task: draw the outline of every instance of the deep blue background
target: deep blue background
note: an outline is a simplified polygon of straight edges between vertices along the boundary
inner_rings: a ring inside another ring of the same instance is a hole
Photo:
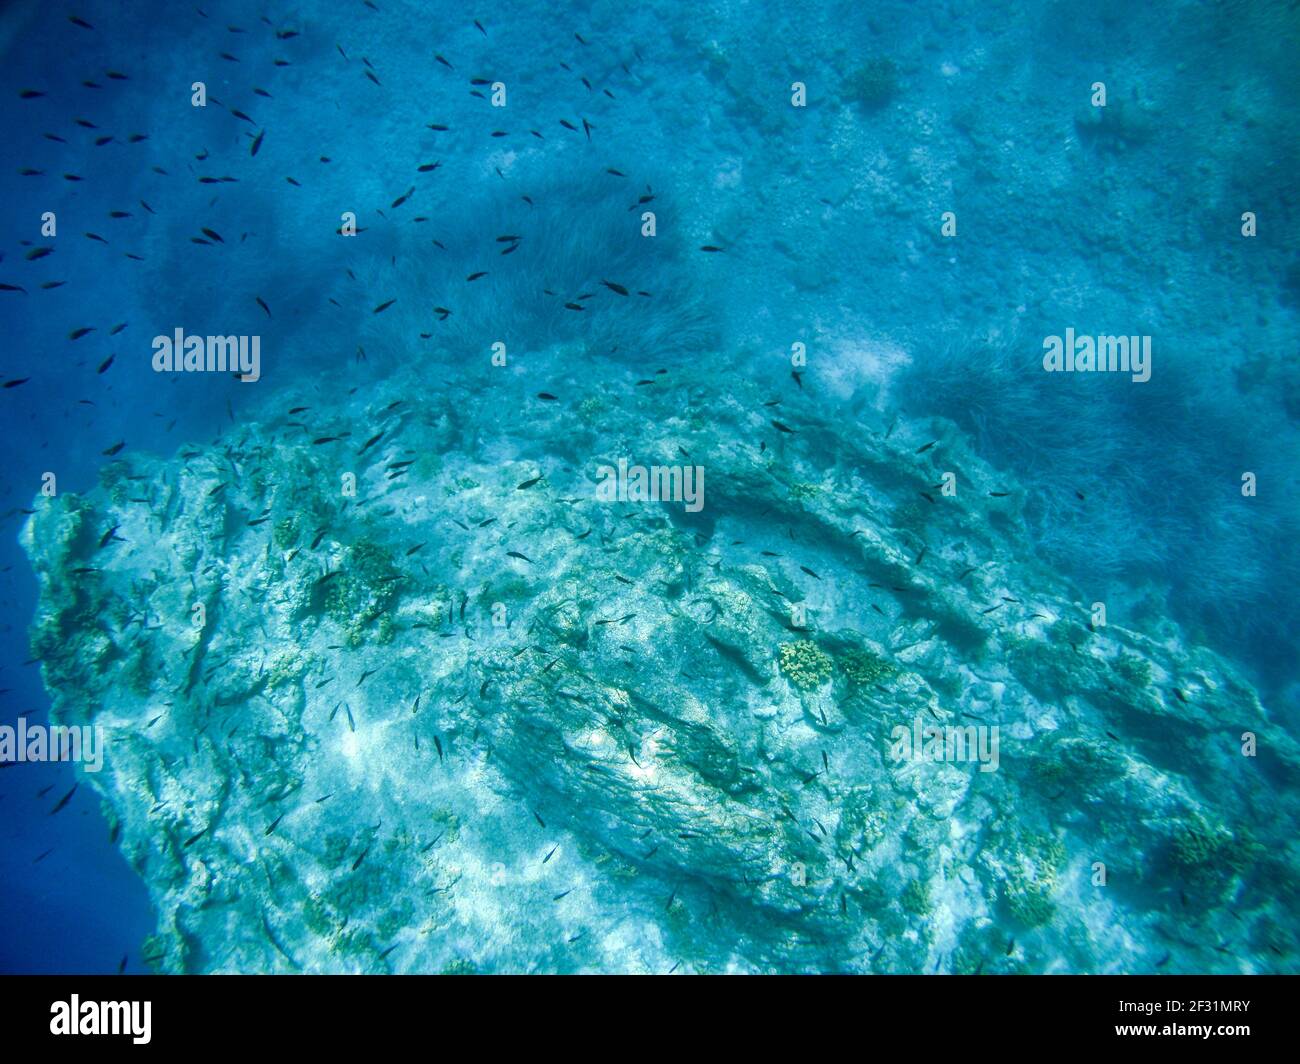
[[[979,438],[983,454],[1037,489],[1035,544],[1097,597],[1123,604],[1151,598],[1198,639],[1234,655],[1284,721],[1299,720],[1296,678],[1299,382],[1300,206],[1296,11],[1287,3],[1134,5],[920,3],[745,4],[729,12],[674,3],[483,6],[483,34],[462,5],[346,1],[278,10],[247,4],[115,3],[8,3],[0,13],[0,280],[28,290],[0,293],[0,380],[31,379],[0,396],[0,719],[44,720],[47,702],[25,641],[36,585],[15,537],[44,471],[56,472],[63,493],[91,486],[110,444],[170,454],[186,440],[203,441],[307,376],[355,387],[400,361],[428,361],[430,389],[506,328],[522,350],[583,338],[578,323],[540,308],[538,288],[555,277],[587,284],[621,254],[627,202],[652,186],[664,233],[639,271],[672,313],[627,308],[585,321],[606,343],[653,334],[665,356],[715,359],[719,373],[779,371],[792,338],[811,341],[810,379],[851,418],[868,412],[835,391],[836,367],[885,350],[911,359],[871,408],[943,413]],[[113,848],[89,787],[49,815],[76,777],[68,766],[21,765],[0,772],[0,969],[112,972],[151,929],[145,890]],[[1149,332],[1156,338],[1153,382],[1065,381],[1038,372],[1042,337],[1070,326],[1081,332]],[[265,381],[254,390],[223,380],[160,379],[149,370],[150,338],[179,326],[193,332],[262,334]],[[844,84],[865,62],[886,56],[896,65],[896,94],[878,111],[848,100]],[[486,282],[464,286],[494,234],[524,226],[531,242]],[[1128,124],[1099,138],[1087,131],[1089,85],[1104,79]],[[512,108],[497,115],[467,91],[474,74],[506,79]],[[332,229],[350,208],[370,238],[342,251]],[[958,211],[961,239],[946,245],[937,237],[938,215]],[[1237,491],[1244,468],[1260,474],[1261,497],[1245,504]],[[809,84],[807,112],[787,107],[791,81]],[[1261,235],[1242,241],[1240,211],[1258,211]],[[194,79],[225,105],[189,107]],[[39,216],[58,212],[59,239],[41,240]],[[432,343],[434,304],[457,312]],[[222,246],[193,245],[201,225],[222,232]],[[729,246],[725,262],[695,251],[713,241]],[[201,174],[238,176],[238,184],[199,185]],[[29,246],[51,243],[54,255],[25,262]],[[558,123],[592,120],[591,139]],[[388,297],[400,301],[380,319],[370,309]]]

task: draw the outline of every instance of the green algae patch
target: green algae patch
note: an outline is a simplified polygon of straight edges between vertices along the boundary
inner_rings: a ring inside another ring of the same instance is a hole
[[[855,70],[848,80],[846,90],[848,98],[866,111],[880,110],[896,96],[899,86],[898,70],[894,62],[886,57],[877,57],[867,61]]]
[[[981,853],[980,862],[999,882],[1001,896],[1011,917],[1026,928],[1037,928],[1052,922],[1057,910],[1055,896],[1059,883],[1059,876],[1066,863],[1066,850],[1063,842],[1054,835],[1035,831],[1013,822],[997,833],[994,846]]]
[[[1140,690],[1145,690],[1153,684],[1153,671],[1149,662],[1145,659],[1129,653],[1121,653],[1114,661],[1112,667],[1117,677],[1128,686]]]
[[[921,918],[928,916],[932,909],[930,889],[927,881],[919,876],[908,881],[899,898],[900,904],[904,911],[913,916]]]
[[[367,631],[375,621],[383,619],[395,601],[401,576],[388,549],[372,542],[362,541],[350,548],[336,576],[326,577],[321,593],[321,605],[324,613],[345,629],[349,645],[357,645],[364,641]],[[379,635],[391,637],[391,624],[378,626]]]
[[[1197,812],[1179,822],[1174,828],[1171,845],[1171,860],[1191,888],[1211,894],[1226,895],[1234,880],[1249,873],[1257,861],[1261,851],[1252,834],[1243,828],[1234,830],[1221,823],[1213,822]]]
[[[896,667],[879,655],[868,649],[851,649],[840,654],[837,660],[838,667],[848,680],[855,686],[864,687],[884,681],[896,675],[897,671]]]
[[[804,641],[782,644],[779,650],[779,665],[782,672],[794,685],[802,690],[813,690],[823,685],[831,678],[833,663],[831,657],[819,648],[813,641]]]

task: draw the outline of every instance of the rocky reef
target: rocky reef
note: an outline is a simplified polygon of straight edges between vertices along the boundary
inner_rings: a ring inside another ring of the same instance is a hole
[[[947,422],[846,417],[793,390],[780,401],[757,385],[678,367],[643,378],[573,358],[585,371],[538,380],[501,368],[470,369],[430,395],[414,372],[332,397],[330,386],[168,458],[123,452],[90,493],[38,499],[23,536],[42,590],[31,638],[60,722],[105,726],[105,769],[94,777],[127,858],[149,886],[158,919],[145,958],[160,971],[473,972],[926,972],[1295,971],[1300,753],[1230,663],[1186,641],[1158,604],[1112,606],[1101,624],[1091,597],[1035,562],[1017,486],[983,464]],[[706,471],[704,506],[597,499],[596,469],[622,460]],[[898,735],[931,728],[996,730],[996,761],[897,755]]]

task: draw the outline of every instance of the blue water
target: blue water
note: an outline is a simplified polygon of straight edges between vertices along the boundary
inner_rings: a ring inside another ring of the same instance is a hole
[[[47,471],[66,493],[91,488],[112,445],[166,455],[270,408],[305,382],[326,382],[340,397],[414,364],[433,395],[499,339],[520,352],[568,346],[567,371],[589,356],[653,368],[692,365],[787,386],[791,342],[809,343],[817,386],[851,433],[881,412],[950,417],[984,459],[1031,488],[1032,549],[1099,599],[1159,610],[1245,671],[1278,724],[1300,732],[1296,642],[1300,572],[1300,169],[1300,10],[1290,3],[999,3],[971,0],[870,3],[521,3],[506,6],[346,0],[312,5],[9,2],[0,13],[1,276],[4,337],[0,389],[0,718],[40,720],[49,706],[26,640],[37,584],[15,537]],[[140,942],[153,927],[145,890],[114,846],[90,787],[50,814],[77,778],[69,766],[19,765],[0,774],[0,969],[16,971],[141,971]],[[1066,331],[1151,335],[1152,380],[1139,384],[1098,373],[1080,390],[1041,370],[1042,338]],[[181,326],[189,333],[260,334],[263,380],[251,387],[217,375],[161,376],[151,370],[152,338]],[[618,299],[598,285],[628,277],[653,297]],[[582,312],[565,309],[551,293],[600,292]],[[356,213],[358,237],[338,237],[343,212]],[[657,216],[653,241],[637,231],[645,209]],[[521,234],[517,252],[501,256],[500,234]],[[1255,473],[1259,494],[1242,498],[1242,473]],[[207,107],[191,106],[192,83],[206,84]],[[57,237],[40,234],[45,211],[57,215]],[[1109,97],[1102,117],[1091,99],[1099,81]],[[506,107],[490,105],[495,81],[506,85]],[[793,84],[806,86],[806,107],[791,106]]]

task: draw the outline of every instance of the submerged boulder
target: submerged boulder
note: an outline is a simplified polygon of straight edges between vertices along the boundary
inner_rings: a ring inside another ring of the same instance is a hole
[[[544,421],[523,382],[487,375],[471,389],[414,400],[419,381],[395,377],[346,404],[311,395],[315,417],[365,428],[317,446],[296,422],[274,414],[176,458],[121,457],[93,492],[38,501],[22,536],[42,589],[32,637],[59,720],[105,726],[105,769],[91,778],[120,824],[122,850],[149,886],[158,921],[146,958],[162,971],[793,971],[1294,970],[1297,749],[1230,665],[1176,631],[1090,625],[1086,596],[1035,562],[1007,490],[945,423],[846,428],[832,413],[795,398],[774,429],[754,388],[679,369],[644,390],[611,368],[597,390],[589,377],[552,383]],[[701,522],[678,501],[602,501],[594,468],[608,458],[661,464],[675,457],[707,470]],[[590,469],[567,453],[573,439],[595,441]],[[955,470],[956,496],[933,488]]]

